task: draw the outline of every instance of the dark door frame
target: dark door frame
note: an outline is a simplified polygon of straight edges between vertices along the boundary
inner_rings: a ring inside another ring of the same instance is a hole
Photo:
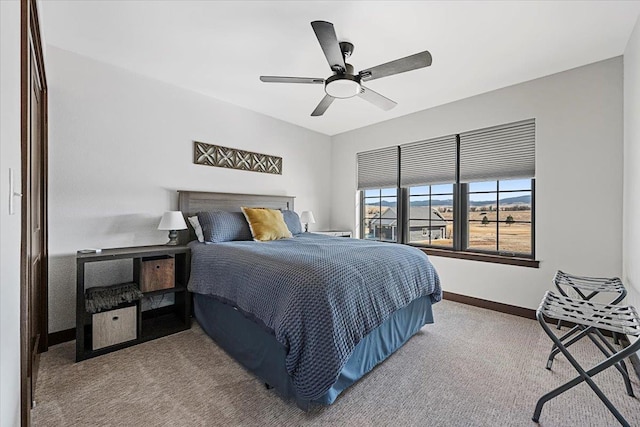
[[[30,172],[31,93],[32,65],[38,68],[42,93],[41,129],[42,135],[42,175],[42,198],[41,202],[42,228],[41,252],[42,265],[40,282],[38,315],[40,335],[37,350],[38,354],[48,349],[48,309],[47,305],[48,287],[48,190],[48,120],[47,116],[48,106],[48,94],[36,0],[21,0],[21,55],[21,153],[22,185],[21,224],[20,305],[21,398],[21,424],[27,427],[30,423],[30,411],[33,397],[31,391],[31,379],[34,374],[30,339],[31,309],[29,273],[31,248],[30,217],[28,210],[30,206]],[[31,64],[32,49],[36,64]]]

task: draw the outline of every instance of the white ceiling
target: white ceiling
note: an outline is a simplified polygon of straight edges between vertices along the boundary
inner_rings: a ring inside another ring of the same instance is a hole
[[[45,0],[41,4],[41,19],[46,43],[241,106],[328,135],[332,135],[496,89],[616,56],[621,55],[640,12],[640,1],[601,1],[457,2],[343,1],[339,2],[283,1],[69,1]],[[309,117],[324,94],[322,85],[270,84],[259,82],[259,75],[277,75],[327,78],[331,73],[310,24],[314,20],[325,20],[334,23],[339,40],[349,40],[356,46],[350,61],[357,71],[428,49],[434,58],[432,67],[368,82],[368,87],[398,102],[398,107],[386,112],[361,99],[336,100],[322,117]]]

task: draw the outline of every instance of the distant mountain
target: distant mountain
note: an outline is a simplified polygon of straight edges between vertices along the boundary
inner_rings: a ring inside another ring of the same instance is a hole
[[[527,196],[509,197],[500,199],[500,206],[511,205],[531,205],[531,195],[525,195]],[[432,200],[431,207],[439,206],[453,206],[453,199],[448,199],[446,200]],[[495,200],[486,200],[484,201],[470,201],[470,206],[487,206],[495,204]],[[429,200],[425,200],[423,201],[416,201],[410,202],[411,206],[429,206]],[[396,207],[396,202],[382,201],[381,205],[387,207]]]
[[[530,194],[525,196],[511,197],[500,199],[500,205],[531,205],[531,198]],[[486,205],[490,202],[474,202],[471,206]]]

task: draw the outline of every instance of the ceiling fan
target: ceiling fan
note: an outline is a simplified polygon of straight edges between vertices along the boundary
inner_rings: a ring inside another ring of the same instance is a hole
[[[354,75],[354,67],[350,64],[346,63],[346,59],[350,57],[354,48],[353,44],[345,41],[338,42],[333,24],[325,21],[312,21],[311,25],[333,73],[328,79],[318,78],[271,76],[260,76],[261,82],[281,83],[324,84],[325,95],[310,116],[321,116],[336,98],[344,99],[358,96],[384,110],[389,110],[397,105],[397,103],[362,85],[363,82],[430,66],[432,62],[431,54],[427,51],[422,52],[366,69]]]

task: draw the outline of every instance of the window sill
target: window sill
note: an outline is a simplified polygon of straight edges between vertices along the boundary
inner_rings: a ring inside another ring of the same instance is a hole
[[[458,251],[432,248],[419,247],[417,248],[429,255],[477,261],[501,264],[519,266],[533,268],[539,268],[540,261],[527,258],[507,257],[505,256]]]

